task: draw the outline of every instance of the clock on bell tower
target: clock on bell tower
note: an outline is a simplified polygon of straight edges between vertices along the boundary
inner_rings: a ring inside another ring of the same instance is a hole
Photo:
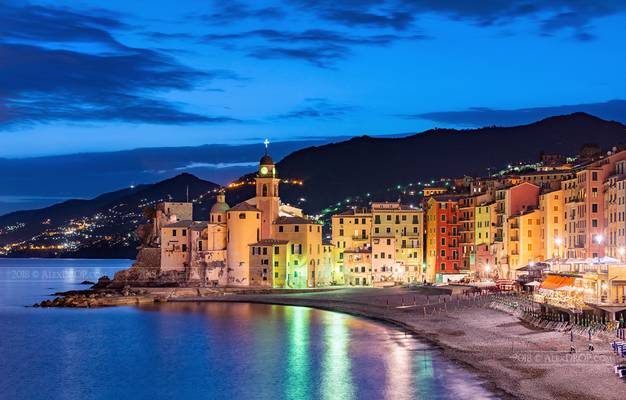
[[[277,216],[278,218],[280,201],[279,196],[279,180],[274,162],[268,153],[268,146],[269,142],[266,138],[264,142],[265,146],[265,155],[260,159],[258,172],[255,179],[256,183],[256,207],[262,211],[261,235],[261,239],[271,238],[273,231],[272,225]]]

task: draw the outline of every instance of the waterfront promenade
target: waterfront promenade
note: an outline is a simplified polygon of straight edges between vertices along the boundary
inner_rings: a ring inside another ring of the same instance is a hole
[[[446,356],[474,370],[498,393],[504,398],[543,399],[622,399],[626,384],[613,374],[613,366],[618,360],[605,340],[594,339],[596,351],[588,353],[586,337],[575,336],[576,355],[569,354],[570,338],[568,333],[546,330],[525,323],[515,316],[489,307],[493,299],[489,296],[466,295],[462,287],[449,290],[434,288],[344,289],[283,294],[279,291],[267,294],[228,294],[204,292],[201,296],[172,292],[166,301],[211,301],[248,302],[304,306],[348,313],[391,323],[406,331],[439,346]]]

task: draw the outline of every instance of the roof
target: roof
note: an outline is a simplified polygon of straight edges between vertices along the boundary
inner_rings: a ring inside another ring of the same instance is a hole
[[[260,212],[260,210],[246,202],[242,202],[227,210],[230,211],[255,211]]]
[[[269,154],[265,154],[260,160],[260,165],[273,165],[274,163],[271,157]]]
[[[279,245],[286,244],[290,242],[288,240],[268,239],[264,239],[252,244],[249,245],[252,246],[262,246]]]
[[[318,224],[318,223],[312,220],[306,218],[295,216],[282,216],[277,218],[274,222],[274,224]]]
[[[370,214],[369,210],[363,207],[364,208],[348,209],[344,211],[333,215],[333,217],[338,216],[352,216],[358,214]]]
[[[437,195],[429,197],[429,199],[433,199],[434,201],[441,202],[455,202],[464,197],[463,195],[455,194],[444,194],[442,195]]]
[[[182,220],[176,222],[165,225],[165,227],[170,228],[188,228],[200,230],[207,226],[209,222],[205,221],[196,221],[186,220]]]
[[[224,202],[216,202],[211,208],[210,213],[213,214],[219,213],[223,213],[227,212],[230,208],[228,204]]]

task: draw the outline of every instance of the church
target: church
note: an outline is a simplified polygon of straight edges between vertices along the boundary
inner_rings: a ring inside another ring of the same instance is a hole
[[[301,288],[331,285],[332,273],[332,245],[322,243],[322,225],[303,215],[302,210],[282,203],[279,194],[280,182],[274,161],[267,152],[260,160],[255,180],[256,196],[231,207],[227,204],[224,190],[218,194],[216,203],[211,208],[208,221],[193,221],[192,203],[165,202],[159,205],[154,223],[156,231],[160,233],[160,269],[163,274],[175,274],[188,285],[213,286],[246,286],[276,288]]]

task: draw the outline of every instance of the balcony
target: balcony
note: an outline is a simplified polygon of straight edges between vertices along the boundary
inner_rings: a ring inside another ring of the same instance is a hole
[[[353,235],[352,238],[352,240],[368,240],[369,238],[369,236],[367,235]]]

